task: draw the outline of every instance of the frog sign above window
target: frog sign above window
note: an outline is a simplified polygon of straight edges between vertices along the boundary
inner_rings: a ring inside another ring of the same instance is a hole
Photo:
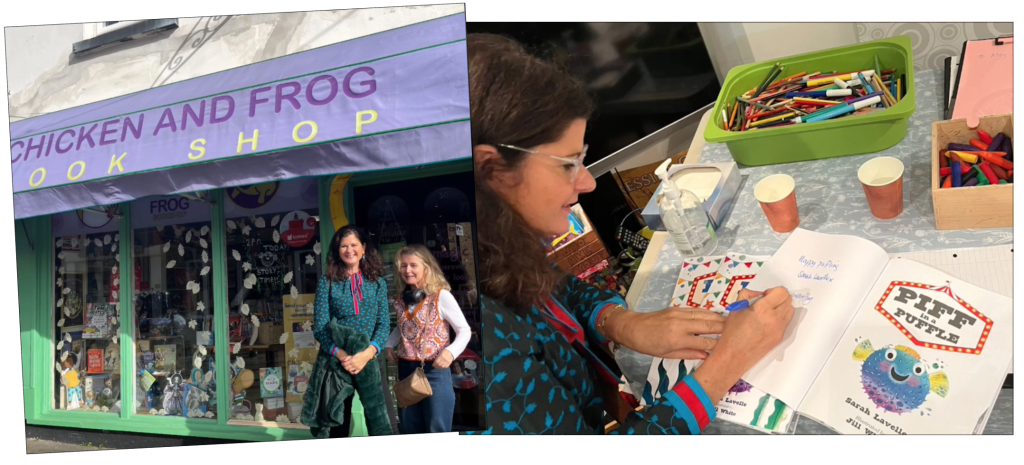
[[[364,37],[12,123],[11,153],[16,219],[156,195],[177,194],[217,187],[249,186],[301,176],[344,173],[414,166],[470,157],[464,15],[459,14]],[[240,159],[260,155],[260,163]]]

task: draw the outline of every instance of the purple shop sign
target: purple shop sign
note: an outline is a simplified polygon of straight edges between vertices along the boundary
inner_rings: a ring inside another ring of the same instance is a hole
[[[23,137],[11,141],[14,193],[18,193],[188,165],[205,163],[423,127],[450,124],[469,119],[465,42],[458,41],[398,55],[277,81],[161,107],[153,108]]]

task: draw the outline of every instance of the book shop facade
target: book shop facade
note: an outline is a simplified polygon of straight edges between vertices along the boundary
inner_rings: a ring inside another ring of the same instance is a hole
[[[245,440],[307,439],[310,432],[298,423],[305,386],[318,350],[312,336],[312,304],[334,231],[350,222],[364,226],[387,259],[405,243],[422,243],[451,256],[453,290],[473,289],[472,165],[470,161],[464,15],[450,16],[17,122],[11,125],[20,317],[26,418],[28,424]],[[460,361],[465,411],[478,411],[473,344]],[[468,291],[460,294],[467,316],[479,309]]]

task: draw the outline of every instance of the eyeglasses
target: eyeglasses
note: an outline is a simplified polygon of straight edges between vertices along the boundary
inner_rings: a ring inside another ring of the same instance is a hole
[[[503,144],[497,144],[498,146],[515,150],[534,155],[546,156],[560,162],[570,174],[570,183],[574,183],[577,176],[583,164],[589,146],[585,144],[581,152],[567,157],[563,157],[547,154],[540,152],[511,145]]]

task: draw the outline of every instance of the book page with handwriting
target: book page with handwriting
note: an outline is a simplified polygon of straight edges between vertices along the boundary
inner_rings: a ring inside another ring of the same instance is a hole
[[[783,341],[741,378],[753,386],[774,396],[791,406],[799,405],[816,377],[889,259],[884,250],[870,241],[858,237],[823,234],[797,228],[748,285],[750,290],[761,291],[783,285],[793,296],[794,315]]]

